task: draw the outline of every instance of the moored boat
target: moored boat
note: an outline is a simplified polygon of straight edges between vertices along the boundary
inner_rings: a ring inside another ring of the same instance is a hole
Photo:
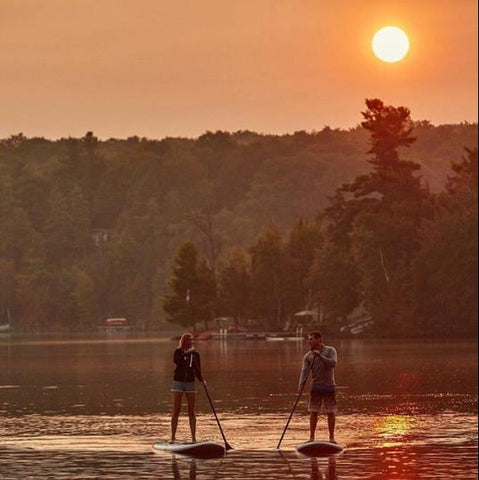
[[[128,323],[127,319],[123,317],[117,317],[113,318],[109,318],[105,320],[104,324],[98,327],[99,332],[108,336],[119,336],[124,335],[131,331],[131,327]]]
[[[6,324],[0,325],[0,333],[10,333],[10,332],[12,329],[10,324],[8,323]]]

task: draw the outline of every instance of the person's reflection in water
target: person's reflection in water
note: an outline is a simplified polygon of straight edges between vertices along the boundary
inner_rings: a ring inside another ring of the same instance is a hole
[[[336,467],[336,458],[334,457],[329,457],[328,464],[328,470],[327,479],[330,480],[338,480],[339,476],[338,478]]]
[[[311,461],[311,480],[323,480],[323,477],[321,472],[319,468],[318,459],[316,458],[312,458]]]
[[[173,479],[176,480],[182,480],[182,478],[178,463],[178,462],[175,456],[172,456],[172,467]],[[197,464],[195,459],[191,457],[189,464],[190,465],[189,472],[189,480],[196,480],[197,476]]]
[[[329,457],[328,462],[328,467],[327,472],[325,478],[320,469],[318,458],[311,458],[311,480],[338,480],[336,469],[336,459],[333,457]]]

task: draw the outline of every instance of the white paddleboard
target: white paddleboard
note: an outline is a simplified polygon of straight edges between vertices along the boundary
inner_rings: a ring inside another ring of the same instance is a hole
[[[212,458],[224,456],[226,451],[225,447],[223,444],[207,441],[209,442],[189,443],[175,443],[161,442],[155,443],[152,447],[154,452],[166,452],[183,455],[206,458]]]
[[[308,442],[300,445],[296,447],[297,452],[309,456],[318,456],[339,454],[344,450],[344,446],[336,443],[325,441],[316,441],[312,442]]]

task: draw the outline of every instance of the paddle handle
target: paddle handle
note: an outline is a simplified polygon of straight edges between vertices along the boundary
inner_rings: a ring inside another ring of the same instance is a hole
[[[316,356],[315,356],[307,373],[307,375],[305,380],[301,386],[301,388],[298,394],[295,402],[285,427],[283,431],[282,435],[276,448],[277,449],[279,450],[284,437],[289,426],[291,420],[293,416],[298,403],[301,397],[308,379],[310,373],[311,373],[314,363],[316,359]]]

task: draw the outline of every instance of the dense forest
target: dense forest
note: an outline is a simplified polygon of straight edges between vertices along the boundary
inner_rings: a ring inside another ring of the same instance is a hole
[[[101,141],[90,131],[81,138],[66,138],[54,141],[17,134],[0,141],[0,324],[10,322],[18,332],[91,331],[108,316],[123,316],[139,327],[152,329],[169,320],[187,327],[200,320],[206,325],[215,316],[232,316],[239,325],[253,319],[265,328],[281,328],[294,312],[320,306],[325,321],[333,332],[356,306],[364,308],[373,317],[375,336],[467,336],[476,332],[477,306],[477,124],[432,126],[428,121],[412,122],[408,108],[384,106],[379,100],[368,100],[361,125],[350,130],[324,129],[278,136],[248,132],[208,132],[196,139],[179,138],[151,139],[134,137]]]

